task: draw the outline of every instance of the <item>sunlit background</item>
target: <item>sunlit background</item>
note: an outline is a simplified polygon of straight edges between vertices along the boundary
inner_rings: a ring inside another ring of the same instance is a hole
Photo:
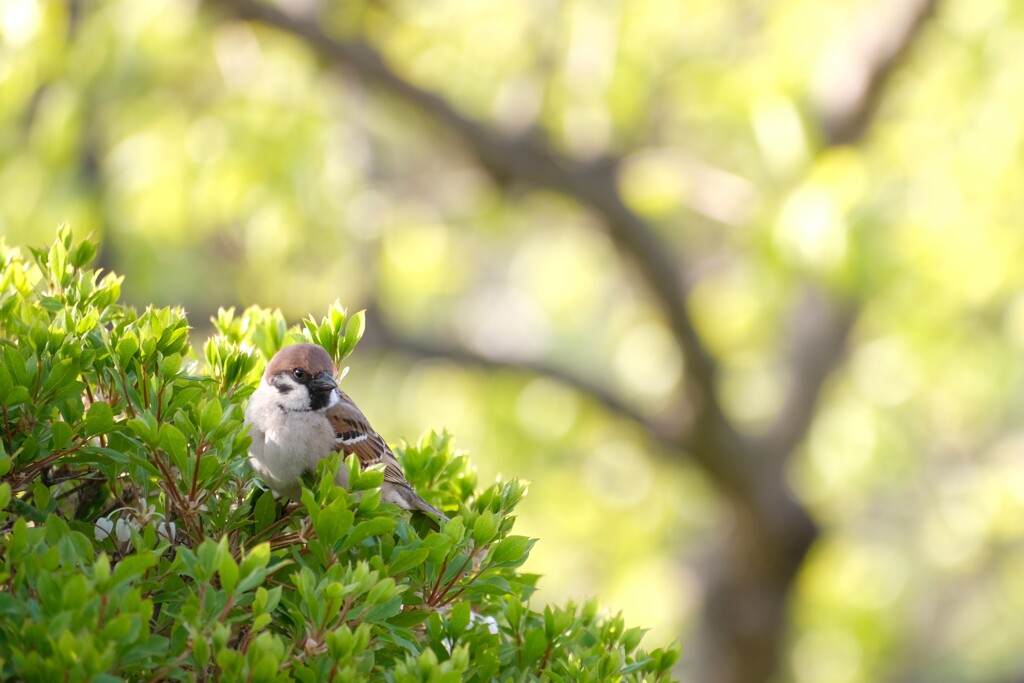
[[[289,0],[279,7],[317,20],[332,36],[366,39],[406,80],[443,95],[466,115],[508,134],[543,129],[552,148],[578,161],[620,156],[619,188],[624,199],[688,265],[688,299],[697,328],[722,366],[718,388],[729,417],[753,432],[775,419],[788,385],[781,350],[797,291],[809,283],[862,306],[846,355],[831,380],[787,476],[795,496],[810,509],[822,532],[796,581],[778,680],[811,683],[930,680],[997,682],[1024,673],[1019,655],[1024,629],[1024,200],[1024,5],[1016,0],[953,0],[939,4],[884,82],[877,110],[855,140],[829,142],[821,118],[857,94],[866,77],[857,52],[886,39],[913,1],[587,0]],[[544,363],[587,378],[647,416],[679,414],[685,361],[639,272],[590,212],[565,196],[496,182],[454,135],[273,28],[238,21],[220,3],[195,0],[0,0],[0,232],[9,244],[46,244],[61,221],[102,238],[101,265],[125,275],[124,295],[134,306],[181,304],[188,310],[200,344],[207,319],[221,306],[279,306],[293,322],[338,300],[398,336],[424,339],[516,364]],[[702,575],[728,522],[713,486],[684,456],[661,448],[633,421],[552,376],[400,351],[378,333],[354,354],[345,386],[388,440],[416,439],[428,428],[449,428],[487,480],[499,475],[531,481],[518,532],[541,538],[525,570],[542,574],[538,603],[598,595],[605,606],[650,629],[648,646],[681,639],[688,662],[700,657],[689,644],[701,622]]]

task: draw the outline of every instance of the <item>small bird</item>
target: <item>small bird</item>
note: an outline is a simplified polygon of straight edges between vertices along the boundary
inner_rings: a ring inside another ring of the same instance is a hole
[[[448,518],[417,494],[408,482],[400,465],[385,441],[371,426],[356,404],[338,387],[334,377],[334,366],[328,353],[320,345],[305,343],[284,347],[271,359],[256,390],[251,396],[245,415],[252,441],[249,451],[250,462],[261,477],[276,493],[298,501],[301,491],[301,478],[304,472],[315,471],[317,463],[333,451],[355,454],[363,468],[383,462],[382,500],[408,510],[422,511],[443,520]],[[348,488],[348,470],[342,466],[336,480],[338,484]]]

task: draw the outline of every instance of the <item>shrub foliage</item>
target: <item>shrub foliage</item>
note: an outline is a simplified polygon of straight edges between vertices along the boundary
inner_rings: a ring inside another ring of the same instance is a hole
[[[292,340],[315,341],[329,350],[340,367],[362,333],[362,316],[333,305],[325,317],[290,329],[280,313],[252,307],[239,315],[223,309],[213,321],[216,332],[199,351],[190,346],[187,316],[180,308],[148,308],[141,313],[118,303],[122,278],[89,268],[97,247],[92,241],[75,242],[65,226],[51,247],[22,251],[0,246],[0,678],[33,681],[212,679],[267,681],[531,681],[661,680],[667,678],[679,650],[640,650],[641,629],[625,627],[622,618],[601,613],[594,602],[533,610],[527,605],[538,577],[518,571],[535,541],[513,533],[514,511],[526,488],[515,480],[481,487],[467,457],[453,450],[451,436],[435,433],[396,451],[410,481],[426,498],[452,515],[442,527],[380,501],[380,470],[360,471],[355,459],[328,458],[303,492],[301,503],[283,506],[259,486],[247,462],[243,409],[268,357]],[[338,467],[350,468],[351,492],[332,485]]]

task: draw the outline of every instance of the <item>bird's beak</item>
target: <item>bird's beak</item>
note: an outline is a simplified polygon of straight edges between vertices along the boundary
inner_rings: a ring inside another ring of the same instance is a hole
[[[310,387],[316,391],[327,392],[337,389],[337,385],[333,377],[328,372],[321,372],[314,377],[310,383]]]

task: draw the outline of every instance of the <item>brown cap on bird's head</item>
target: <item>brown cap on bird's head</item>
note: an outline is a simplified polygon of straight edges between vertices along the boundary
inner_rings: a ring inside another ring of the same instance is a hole
[[[280,372],[290,372],[296,368],[300,368],[306,371],[311,376],[315,376],[322,372],[326,372],[333,376],[335,371],[332,361],[328,353],[321,346],[310,343],[303,343],[285,347],[276,353],[268,365],[264,373],[264,378],[267,379]]]

